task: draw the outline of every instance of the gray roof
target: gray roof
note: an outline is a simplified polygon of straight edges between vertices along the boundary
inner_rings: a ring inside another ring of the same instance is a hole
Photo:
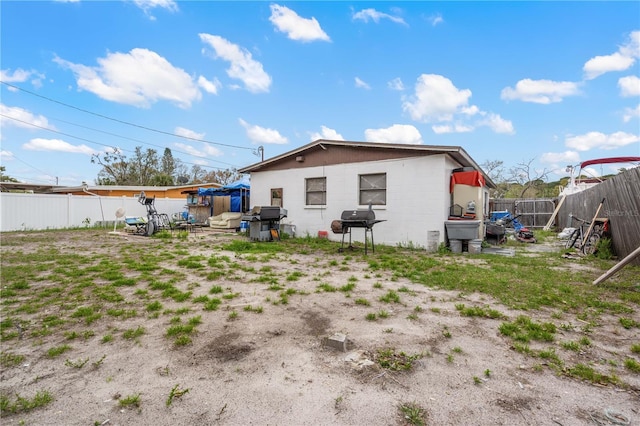
[[[249,173],[261,169],[288,157],[294,157],[305,151],[317,146],[321,147],[325,146],[342,146],[368,148],[396,150],[413,151],[417,153],[440,154],[447,154],[464,167],[472,167],[482,173],[489,187],[497,187],[491,179],[463,148],[458,146],[421,145],[409,144],[400,144],[335,140],[319,139],[308,144],[263,161],[245,167],[238,170],[241,173]]]

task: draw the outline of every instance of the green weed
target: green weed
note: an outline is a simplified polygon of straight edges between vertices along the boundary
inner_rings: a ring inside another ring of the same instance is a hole
[[[47,357],[52,358],[54,358],[59,356],[65,352],[66,352],[72,349],[69,345],[64,344],[64,345],[59,346],[50,348],[47,352]]]
[[[141,395],[142,394],[138,393],[136,394],[132,394],[120,399],[119,400],[119,406],[125,408],[130,408],[134,407],[139,408],[141,404]]]
[[[624,362],[625,367],[629,370],[635,373],[640,373],[640,362],[639,362],[632,358],[626,358]]]
[[[379,298],[380,301],[388,303],[400,303],[400,296],[393,290],[389,290],[387,293]]]
[[[136,327],[138,328],[132,329],[128,329],[123,332],[122,337],[128,340],[136,339],[141,336],[145,334],[145,328],[141,326]]]
[[[427,424],[427,414],[426,410],[416,403],[412,402],[413,403],[403,403],[398,406],[399,413],[404,423],[415,426],[423,426]]]
[[[15,398],[11,398],[4,393],[0,394],[0,413],[5,414],[12,414],[28,412],[34,409],[47,405],[53,401],[53,397],[49,391],[38,391],[31,399],[22,397],[18,394],[15,395]]]
[[[410,370],[413,366],[414,361],[423,357],[422,354],[409,355],[404,352],[397,352],[391,348],[387,348],[383,349],[379,349],[374,355],[374,361],[383,368],[393,371],[403,371]]]
[[[171,390],[168,397],[166,401],[166,406],[170,406],[172,403],[174,398],[179,398],[183,396],[185,394],[189,392],[189,388],[183,389],[179,388],[180,384],[176,384]]]
[[[21,364],[25,359],[25,355],[20,355],[9,352],[2,351],[0,354],[0,366],[5,367],[12,367]]]

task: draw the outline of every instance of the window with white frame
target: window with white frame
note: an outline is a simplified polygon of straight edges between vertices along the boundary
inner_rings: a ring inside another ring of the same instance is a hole
[[[306,205],[326,205],[326,177],[320,177],[318,178],[309,178],[305,179],[305,185]]]
[[[386,205],[386,173],[379,173],[377,174],[373,174],[359,175],[359,205]]]

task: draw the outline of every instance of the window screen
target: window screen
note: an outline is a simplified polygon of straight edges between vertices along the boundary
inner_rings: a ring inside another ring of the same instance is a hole
[[[374,205],[386,205],[386,173],[377,174],[359,175],[359,205],[365,205],[371,204]]]
[[[306,178],[306,187],[305,191],[306,195],[306,205],[326,205],[326,180],[325,176],[320,178]]]

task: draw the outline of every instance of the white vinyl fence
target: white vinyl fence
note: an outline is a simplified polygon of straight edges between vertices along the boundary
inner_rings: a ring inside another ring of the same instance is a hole
[[[27,230],[57,229],[64,228],[93,226],[99,224],[112,227],[116,218],[115,213],[118,208],[123,208],[126,216],[146,216],[147,212],[145,206],[139,203],[137,197],[79,196],[68,194],[37,194],[0,192],[0,232]],[[169,215],[185,210],[186,199],[157,198],[154,203],[158,213],[165,213]],[[122,224],[124,218],[120,218]]]

